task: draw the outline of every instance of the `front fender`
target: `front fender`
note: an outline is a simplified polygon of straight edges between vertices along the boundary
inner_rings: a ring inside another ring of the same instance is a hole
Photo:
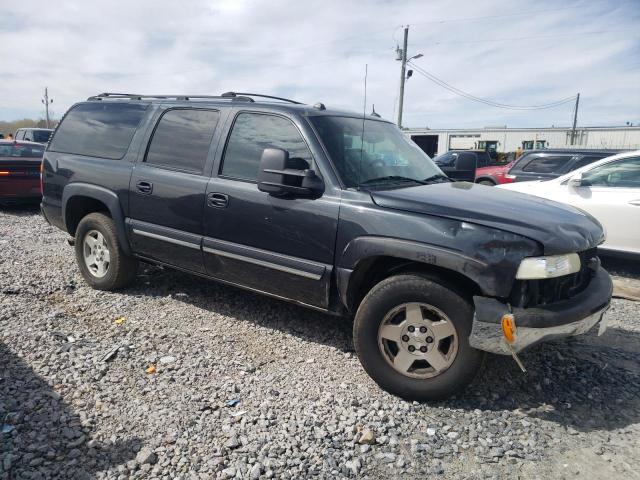
[[[93,184],[83,183],[72,183],[65,186],[62,196],[62,217],[65,224],[65,228],[70,231],[67,219],[67,207],[70,200],[74,197],[86,197],[94,199],[103,203],[109,211],[115,225],[116,231],[120,245],[125,254],[130,255],[131,249],[126,232],[124,215],[120,201],[116,193],[108,189]]]
[[[364,260],[386,256],[439,267],[462,275],[478,285],[484,295],[492,297],[506,297],[510,294],[516,271],[521,259],[540,251],[535,242],[510,233],[478,226],[474,227],[463,235],[469,235],[463,243],[465,249],[452,249],[444,246],[387,237],[371,236],[362,236],[354,239],[345,247],[337,264],[337,288],[343,303],[348,298],[349,284],[352,274]]]

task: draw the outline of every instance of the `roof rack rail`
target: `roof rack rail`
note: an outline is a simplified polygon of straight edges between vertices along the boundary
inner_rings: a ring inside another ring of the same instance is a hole
[[[267,95],[251,93],[230,92],[226,92],[221,95],[226,98],[231,97],[241,96],[254,97],[273,99],[282,101],[294,104],[298,104],[300,105],[304,103],[290,99],[282,97]]]
[[[267,95],[248,93],[230,92],[226,92],[219,96],[213,95],[151,95],[127,93],[104,92],[90,97],[87,100],[100,100],[109,98],[116,99],[131,99],[135,100],[150,99],[185,100],[196,99],[224,99],[234,101],[244,101],[253,102],[253,97],[264,98],[278,100],[294,104],[303,104],[300,102],[281,97]]]

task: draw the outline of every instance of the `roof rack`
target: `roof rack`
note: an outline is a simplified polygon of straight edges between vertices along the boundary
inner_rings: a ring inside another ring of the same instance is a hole
[[[281,97],[267,95],[248,93],[226,92],[219,96],[211,95],[151,95],[141,94],[123,93],[105,92],[89,97],[88,100],[119,99],[131,99],[135,100],[152,99],[180,100],[203,99],[222,99],[234,101],[241,101],[254,102],[253,97],[272,99],[295,104],[303,104],[300,102]]]

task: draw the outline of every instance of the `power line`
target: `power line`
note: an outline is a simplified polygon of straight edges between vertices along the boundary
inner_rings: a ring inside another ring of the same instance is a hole
[[[416,71],[434,83],[458,95],[468,99],[474,101],[498,108],[514,110],[535,110],[553,108],[566,103],[574,101],[576,97],[575,95],[550,103],[537,105],[520,106],[501,103],[475,96],[449,84],[443,80],[428,72],[412,62],[408,62]]]

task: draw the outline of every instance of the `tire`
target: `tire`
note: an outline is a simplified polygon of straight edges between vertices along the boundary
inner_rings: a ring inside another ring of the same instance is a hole
[[[408,400],[425,401],[440,400],[448,397],[467,386],[474,378],[482,364],[484,353],[469,346],[468,338],[471,331],[474,309],[467,299],[438,281],[418,274],[404,274],[390,277],[375,285],[362,301],[355,316],[354,327],[354,342],[356,352],[365,370],[380,387],[393,394]],[[422,318],[426,333],[410,333],[406,330],[416,316],[416,310]],[[399,366],[404,372],[403,360],[397,367],[391,366],[398,359],[407,358],[408,352],[413,347],[416,360],[406,360],[412,362],[407,373],[400,373]],[[390,341],[384,338],[389,331],[406,333],[397,341]],[[442,369],[435,368],[427,358],[439,361],[432,363]],[[420,353],[416,348],[427,349],[425,354]],[[393,350],[397,350],[397,356],[393,356]],[[443,340],[439,338],[451,335]],[[408,343],[403,340],[409,338]]]
[[[94,289],[111,291],[123,288],[132,283],[136,276],[138,265],[138,259],[125,255],[119,244],[113,220],[105,214],[95,212],[85,216],[80,222],[76,230],[75,241],[75,250],[77,263],[86,282]],[[94,251],[90,243],[96,248],[100,245],[100,250],[90,259],[85,260],[86,254]]]
[[[494,186],[496,185],[493,181],[489,180],[482,180],[477,182],[479,184],[489,186]]]

